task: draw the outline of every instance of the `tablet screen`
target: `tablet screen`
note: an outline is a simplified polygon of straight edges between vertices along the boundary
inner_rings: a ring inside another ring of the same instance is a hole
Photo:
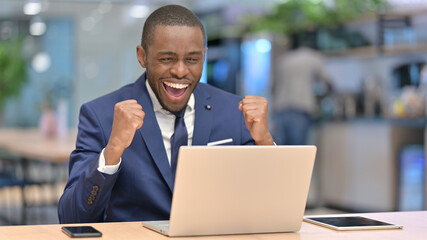
[[[303,218],[308,222],[309,222],[332,228],[338,230],[348,230],[369,229],[377,229],[398,228],[402,227],[392,224],[372,219],[358,216],[354,216],[352,217],[309,217]]]

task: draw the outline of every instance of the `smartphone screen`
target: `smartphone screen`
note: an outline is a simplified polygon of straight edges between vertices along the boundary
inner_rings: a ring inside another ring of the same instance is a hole
[[[352,217],[352,216],[347,217],[345,216],[341,216],[337,217],[304,217],[305,221],[316,224],[336,230],[357,230],[380,229],[389,229],[402,228],[402,226],[397,225],[376,220],[368,218],[357,216]]]
[[[71,237],[98,237],[102,236],[102,233],[94,228],[90,226],[75,226],[71,227],[62,227],[62,231],[66,234]]]

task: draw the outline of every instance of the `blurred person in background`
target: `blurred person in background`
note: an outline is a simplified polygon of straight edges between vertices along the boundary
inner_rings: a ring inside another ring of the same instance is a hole
[[[279,59],[278,64],[279,73],[273,88],[272,96],[275,115],[275,126],[278,136],[277,143],[285,145],[303,145],[307,144],[309,132],[311,126],[313,122],[313,118],[318,106],[314,88],[316,82],[324,83],[325,86],[330,86],[329,80],[324,68],[323,56],[319,52],[304,46],[285,52]]]
[[[254,96],[239,97],[199,82],[202,74],[206,51],[206,37],[204,27],[196,15],[186,8],[176,5],[168,5],[155,10],[146,20],[143,30],[141,46],[137,46],[137,55],[139,63],[146,71],[136,82],[83,105],[80,112],[76,149],[71,153],[69,165],[69,179],[59,203],[58,210],[60,223],[159,220],[169,220],[173,191],[178,150],[181,145],[201,145],[226,139],[233,139],[227,144],[238,145],[254,144],[261,145],[274,145],[273,139],[268,128],[268,104],[265,98]]]

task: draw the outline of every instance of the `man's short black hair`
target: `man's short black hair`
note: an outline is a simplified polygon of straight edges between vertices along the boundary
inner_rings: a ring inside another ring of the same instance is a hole
[[[206,45],[206,39],[205,30],[203,25],[198,17],[190,10],[184,7],[177,5],[166,5],[155,10],[145,21],[142,35],[141,44],[145,51],[148,51],[148,45],[152,42],[154,33],[156,27],[160,25],[165,26],[180,26],[199,27],[203,35],[203,39]]]

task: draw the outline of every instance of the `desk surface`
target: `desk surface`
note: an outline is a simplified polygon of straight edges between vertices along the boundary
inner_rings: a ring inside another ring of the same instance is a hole
[[[398,212],[380,213],[358,214],[346,214],[349,215],[359,215],[397,224],[403,225],[403,230],[377,230],[340,232],[321,227],[308,223],[303,222],[301,230],[296,233],[255,234],[245,235],[210,236],[200,237],[184,237],[176,238],[181,240],[190,239],[207,239],[211,240],[220,239],[259,239],[257,240],[267,239],[272,240],[277,239],[284,240],[288,239],[297,240],[301,239],[306,240],[314,239],[319,240],[336,240],[343,239],[348,240],[359,239],[370,240],[385,239],[389,240],[400,239],[423,240],[427,239],[427,211],[421,212]],[[137,239],[171,239],[162,235],[142,227],[141,222],[124,222],[122,223],[109,223],[79,224],[80,225],[90,225],[100,230],[103,234],[103,238],[91,238],[94,239],[124,239],[128,240]],[[0,239],[16,240],[25,239],[38,239],[49,240],[72,239],[61,232],[62,225],[30,225],[28,226],[8,226],[0,227]]]
[[[4,129],[0,129],[0,148],[10,153],[24,158],[40,160],[55,163],[64,163],[68,161],[70,153],[74,151],[77,133],[76,131],[70,131],[66,136],[49,138],[45,136],[37,129],[32,128],[30,129]]]

